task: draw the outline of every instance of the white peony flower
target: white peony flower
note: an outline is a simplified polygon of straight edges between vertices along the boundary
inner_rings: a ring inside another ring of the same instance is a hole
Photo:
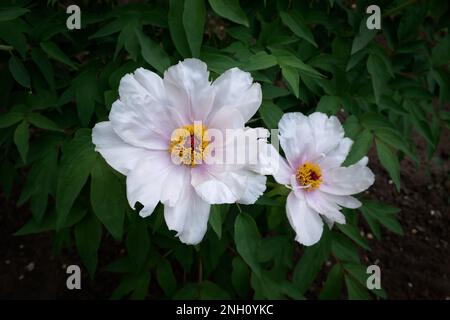
[[[175,231],[182,242],[195,245],[201,241],[206,231],[211,204],[231,203],[236,202],[247,204],[254,203],[265,190],[266,177],[258,173],[258,165],[206,162],[213,151],[225,155],[229,140],[211,141],[209,131],[224,133],[229,129],[241,132],[259,134],[249,143],[255,145],[266,142],[267,132],[243,127],[245,123],[251,118],[260,106],[262,97],[260,85],[253,82],[251,75],[236,68],[227,71],[211,83],[206,64],[196,59],[187,59],[166,70],[163,79],[151,71],[141,68],[123,77],[119,87],[119,99],[113,103],[108,121],[97,123],[93,130],[92,137],[97,150],[113,168],[126,176],[127,196],[130,206],[134,208],[138,201],[144,206],[140,213],[142,217],[150,216],[160,200],[164,205],[164,217],[169,229]]]
[[[360,207],[361,203],[351,195],[359,193],[370,187],[374,181],[374,175],[367,166],[369,158],[365,157],[355,164],[347,167],[341,166],[348,154],[353,143],[352,139],[344,138],[344,131],[338,119],[334,116],[329,117],[324,113],[316,112],[308,116],[298,113],[287,113],[280,119],[279,126],[280,143],[288,161],[280,157],[278,169],[273,175],[277,182],[286,186],[292,190],[287,198],[286,210],[289,221],[297,235],[295,240],[305,245],[312,245],[320,240],[323,229],[323,218],[331,227],[334,222],[345,224],[345,217],[340,211],[341,207],[352,208]]]

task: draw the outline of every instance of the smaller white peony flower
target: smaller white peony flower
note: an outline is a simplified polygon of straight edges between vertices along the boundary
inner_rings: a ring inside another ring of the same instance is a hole
[[[252,117],[260,106],[262,97],[260,85],[253,82],[251,75],[236,68],[228,70],[214,81],[210,82],[206,64],[197,59],[187,59],[166,70],[163,78],[148,70],[140,68],[122,78],[119,88],[119,99],[113,103],[108,121],[97,123],[92,132],[92,138],[97,150],[113,168],[126,176],[127,197],[131,208],[139,201],[144,207],[140,212],[141,217],[149,216],[160,201],[164,204],[164,217],[169,229],[175,231],[182,242],[195,245],[201,241],[206,231],[211,204],[236,203],[253,204],[265,190],[266,176],[259,174],[264,169],[257,164],[258,154],[251,155],[253,162],[246,163],[245,159],[239,163],[214,161],[213,155],[233,155],[234,139],[218,139],[229,131],[234,132],[236,137],[248,137],[237,149],[238,157],[251,145],[255,149],[266,144],[267,130],[246,128],[244,124]]]
[[[298,113],[287,113],[280,119],[279,126],[280,143],[288,161],[280,157],[278,168],[273,174],[276,181],[292,189],[287,198],[286,207],[287,216],[291,225],[296,233],[296,241],[307,246],[313,245],[320,240],[323,230],[323,218],[331,227],[334,222],[345,224],[345,217],[340,211],[342,207],[351,208],[357,208],[361,206],[360,201],[350,195],[359,193],[370,187],[374,181],[374,176],[372,172],[367,166],[368,158],[364,156],[358,163],[345,167],[341,166],[348,154],[353,143],[351,139],[344,137],[344,130],[338,119],[334,116],[329,117],[324,113],[316,112],[308,116]]]

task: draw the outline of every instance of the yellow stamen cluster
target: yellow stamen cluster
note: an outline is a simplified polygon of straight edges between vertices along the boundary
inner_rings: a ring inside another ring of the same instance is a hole
[[[296,174],[296,178],[299,184],[307,191],[316,189],[320,186],[323,181],[322,173],[319,165],[310,162],[306,162],[298,168]]]
[[[173,160],[177,163],[187,165],[193,167],[201,163],[204,159],[208,148],[209,140],[206,133],[206,129],[203,125],[194,123],[196,124],[187,125],[183,127],[176,129],[172,135],[169,147],[169,151],[171,154]]]

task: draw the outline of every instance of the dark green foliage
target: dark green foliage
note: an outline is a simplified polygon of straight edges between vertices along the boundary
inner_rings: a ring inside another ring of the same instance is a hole
[[[387,296],[382,290],[369,291],[365,286],[366,270],[359,257],[359,252],[370,249],[367,241],[360,233],[360,220],[365,219],[377,239],[382,238],[382,227],[398,234],[404,232],[395,217],[398,209],[359,197],[364,205],[358,210],[345,210],[347,224],[325,229],[321,241],[312,247],[302,248],[295,241],[284,210],[286,190],[269,179],[267,192],[255,205],[239,208],[235,205],[212,206],[208,233],[200,245],[191,247],[181,244],[165,226],[161,204],[149,218],[142,219],[126,203],[124,178],[108,166],[93,148],[90,129],[97,122],[105,120],[112,104],[118,96],[117,90],[121,77],[141,66],[162,74],[169,66],[187,57],[199,57],[208,64],[212,78],[232,67],[239,67],[250,72],[262,86],[264,102],[250,125],[276,128],[282,113],[295,111],[307,114],[316,110],[340,116],[348,136],[355,141],[345,165],[357,163],[372,147],[397,188],[401,188],[400,161],[404,156],[418,162],[411,134],[416,131],[426,141],[430,158],[438,144],[442,127],[449,125],[450,41],[448,30],[449,12],[445,1],[381,1],[382,30],[372,31],[365,28],[367,1],[356,1],[354,9],[349,1],[256,1],[192,0],[148,1],[119,6],[118,1],[81,1],[82,30],[68,30],[65,23],[68,16],[60,1],[10,1],[0,7],[0,174],[2,191],[7,197],[15,187],[20,189],[18,205],[28,206],[33,214],[16,235],[54,231],[56,251],[64,245],[77,250],[89,274],[109,271],[119,283],[111,298],[199,298],[203,299],[252,298],[301,299],[315,282],[321,299],[343,298],[366,299]],[[111,237],[124,243],[128,254],[106,266],[97,266],[98,250],[104,238]],[[322,270],[328,270],[322,284],[315,280]]]

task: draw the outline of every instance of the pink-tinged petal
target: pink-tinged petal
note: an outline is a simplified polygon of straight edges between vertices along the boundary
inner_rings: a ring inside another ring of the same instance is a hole
[[[366,166],[361,164],[367,163],[367,159],[365,156],[361,161],[348,167],[340,167],[331,169],[324,172],[324,181],[320,187],[320,190],[324,192],[336,195],[350,195],[359,193],[369,188],[374,182],[374,175],[370,169]]]
[[[280,144],[285,154],[290,167],[295,168],[315,155],[311,153],[314,147],[314,141],[312,132],[308,118],[299,112],[289,113],[284,114],[279,123],[280,139]]]
[[[316,243],[320,240],[323,230],[323,222],[319,214],[309,207],[304,199],[298,198],[292,191],[287,198],[286,208],[288,220],[296,233],[296,241],[307,246],[310,246]]]
[[[278,161],[276,166],[275,164],[276,169],[274,169],[273,174],[272,174],[276,182],[280,184],[287,185],[291,184],[291,179],[294,177],[295,180],[295,170],[291,168],[284,158],[280,156],[278,156]]]
[[[128,100],[126,104],[119,100],[113,103],[109,118],[112,124],[114,131],[125,141],[130,144],[135,146],[152,150],[167,150],[170,142],[172,131],[181,126],[181,121],[179,116],[176,111],[171,109],[156,102],[149,101],[142,103],[135,101]]]
[[[261,104],[262,98],[262,94],[260,86],[258,83],[254,83],[250,73],[241,70],[237,68],[233,68],[228,70],[215,80],[212,85],[214,87],[216,95],[214,103],[214,111],[216,112],[223,108],[236,108],[242,115],[244,122],[247,122],[256,112]]]
[[[182,190],[181,198],[175,206],[164,205],[164,215],[168,228],[177,232],[177,237],[179,237],[180,241],[184,243],[194,245],[199,243],[203,238],[206,232],[210,209],[210,204],[200,198],[196,193],[193,187],[189,185],[190,186],[183,186]]]
[[[339,143],[337,147],[329,152],[322,158],[317,162],[323,170],[340,167],[345,160],[353,144],[352,140],[348,138],[343,138]]]
[[[344,136],[344,130],[338,119],[334,116],[329,117],[325,114],[320,112],[316,112],[309,115],[308,119],[313,133],[314,145],[314,150],[317,155],[326,154],[337,147],[340,143]]]
[[[330,220],[341,224],[345,224],[345,217],[340,211],[341,208],[332,200],[334,199],[330,197],[329,198],[327,194],[323,193],[319,190],[315,190],[311,191],[305,192],[305,198],[309,207],[310,207],[319,213],[325,216]]]
[[[129,171],[133,169],[140,160],[149,156],[151,152],[145,149],[132,146],[121,139],[114,131],[109,121],[105,121],[96,124],[92,131],[92,140],[95,146],[95,150],[100,153],[108,164],[116,170],[125,175],[127,175]]]
[[[169,195],[162,193],[167,182],[167,178],[170,172],[174,169],[174,165],[171,161],[170,157],[167,151],[151,151],[149,157],[142,159],[138,162],[133,170],[131,170],[126,180],[127,192],[127,196],[129,203],[132,208],[135,208],[136,202],[140,202],[145,207],[140,211],[140,215],[144,217],[148,216],[152,213],[158,202],[162,199],[168,200]],[[182,189],[182,186],[177,187]]]
[[[214,91],[210,85],[209,78],[209,74],[205,63],[197,59],[186,59],[169,68],[164,74],[164,85],[170,105],[178,110],[187,124],[197,121],[204,121],[210,112],[213,104],[214,96]]]

